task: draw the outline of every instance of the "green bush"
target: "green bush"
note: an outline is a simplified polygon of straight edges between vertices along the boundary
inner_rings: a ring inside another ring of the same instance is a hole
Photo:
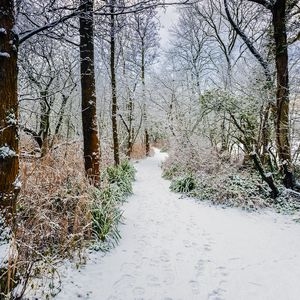
[[[192,191],[196,186],[196,182],[194,176],[191,174],[186,174],[181,177],[179,177],[173,180],[171,184],[170,188],[173,192],[184,193],[188,193]]]
[[[91,209],[93,238],[96,242],[100,241],[92,248],[97,249],[105,250],[105,245],[119,242],[120,236],[118,229],[118,225],[122,217],[122,212],[120,209],[120,202],[124,201],[125,197],[130,193],[132,193],[132,181],[134,180],[135,170],[131,164],[127,161],[123,161],[119,166],[111,166],[107,168],[105,178],[108,183],[107,186],[101,189],[95,189],[93,196],[94,200]],[[101,243],[105,240],[106,244]]]
[[[120,198],[120,194],[118,190],[109,186],[100,191],[95,191],[95,200],[92,205],[91,211],[92,221],[92,228],[93,236],[94,240],[104,241],[109,239],[117,243],[120,237],[118,230],[118,224],[120,221],[122,214],[118,204]]]
[[[162,177],[169,180],[172,180],[179,172],[180,174],[180,168],[177,164],[173,164],[165,168],[164,169]]]
[[[135,171],[133,167],[128,161],[124,161],[118,166],[111,166],[107,168],[107,175],[109,184],[114,184],[118,186],[123,194],[128,194],[132,193],[132,182],[134,179]]]

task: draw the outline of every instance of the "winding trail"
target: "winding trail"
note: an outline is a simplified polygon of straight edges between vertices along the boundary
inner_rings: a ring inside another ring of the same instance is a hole
[[[236,209],[224,209],[204,203],[197,203],[192,199],[181,199],[180,196],[169,191],[169,182],[161,178],[160,162],[166,157],[156,149],[155,156],[136,163],[137,174],[134,186],[134,194],[124,206],[125,224],[120,226],[122,238],[118,246],[107,255],[94,254],[83,268],[79,270],[71,269],[64,275],[62,291],[55,299],[134,300],[132,299],[159,300],[225,299],[232,300],[300,300],[300,225],[292,221],[290,217],[271,213],[249,213]]]

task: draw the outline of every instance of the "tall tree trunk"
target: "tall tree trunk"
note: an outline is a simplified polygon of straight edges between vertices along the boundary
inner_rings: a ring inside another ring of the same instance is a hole
[[[69,97],[65,95],[62,95],[62,101],[59,113],[59,118],[57,123],[55,129],[54,135],[57,136],[59,133],[61,127],[63,123],[64,113],[65,115],[65,110]]]
[[[148,127],[147,112],[146,99],[145,80],[145,52],[144,41],[142,40],[141,59],[141,76],[143,92],[144,112],[144,123],[145,143],[145,152],[146,156],[149,156],[150,154],[150,147],[149,134]]]
[[[40,119],[39,136],[41,137],[42,143],[41,152],[41,156],[43,157],[47,154],[48,150],[48,141],[50,125],[50,106],[48,102],[48,91],[46,90],[47,91],[43,91],[39,94],[41,95],[40,108]]]
[[[130,159],[133,148],[134,131],[133,124],[133,101],[129,91],[129,99],[127,107],[128,111],[128,133],[127,148],[127,152],[126,154],[129,159]]]
[[[0,2],[0,209],[7,208],[11,211],[15,211],[15,202],[17,193],[19,189],[18,179],[19,165],[19,148],[18,125],[18,108],[17,85],[17,67],[18,45],[17,37],[13,29],[15,24],[14,7],[14,0],[5,0]]]
[[[291,151],[289,131],[289,83],[288,60],[287,38],[286,27],[286,0],[277,0],[272,9],[272,21],[274,29],[275,54],[277,77],[276,107],[277,111],[276,130],[276,138],[278,155],[281,163],[283,164],[283,169],[285,177],[284,180],[284,185],[288,188],[294,187],[295,183],[294,174],[291,159]]]
[[[82,13],[80,16],[80,52],[81,82],[82,104],[82,121],[84,145],[84,158],[86,175],[95,186],[99,186],[100,174],[100,163],[99,142],[97,122],[96,107],[95,73],[94,68],[94,51],[93,6],[93,0],[81,0],[80,2],[82,9]]]
[[[114,161],[115,165],[119,165],[120,161],[119,156],[119,145],[118,136],[117,113],[117,104],[116,83],[115,60],[115,22],[114,9],[115,1],[111,0],[110,7],[111,16],[110,17],[110,61],[111,77],[111,81],[112,103],[112,125],[113,141]]]

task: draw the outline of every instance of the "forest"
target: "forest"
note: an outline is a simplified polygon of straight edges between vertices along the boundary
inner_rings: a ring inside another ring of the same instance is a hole
[[[147,299],[274,300],[300,300],[300,238],[300,119],[300,0],[42,0],[0,0],[0,299],[111,299],[120,300]]]

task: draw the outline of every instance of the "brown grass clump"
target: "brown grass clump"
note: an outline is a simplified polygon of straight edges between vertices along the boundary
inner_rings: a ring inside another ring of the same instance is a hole
[[[131,155],[132,160],[133,159],[141,159],[145,157],[145,151],[146,153],[145,146],[144,144],[134,144],[133,147]]]
[[[66,257],[70,254],[69,248],[80,247],[86,236],[89,236],[89,229],[86,225],[90,223],[90,217],[88,208],[91,201],[91,196],[89,192],[91,188],[84,175],[81,155],[81,151],[79,145],[73,145],[68,151],[68,158],[66,159],[63,152],[55,151],[38,160],[25,159],[21,161],[21,174],[22,188],[18,200],[18,206],[16,239],[21,243],[26,244],[29,239],[34,243],[36,252],[47,254],[48,252],[57,253],[63,253]]]

